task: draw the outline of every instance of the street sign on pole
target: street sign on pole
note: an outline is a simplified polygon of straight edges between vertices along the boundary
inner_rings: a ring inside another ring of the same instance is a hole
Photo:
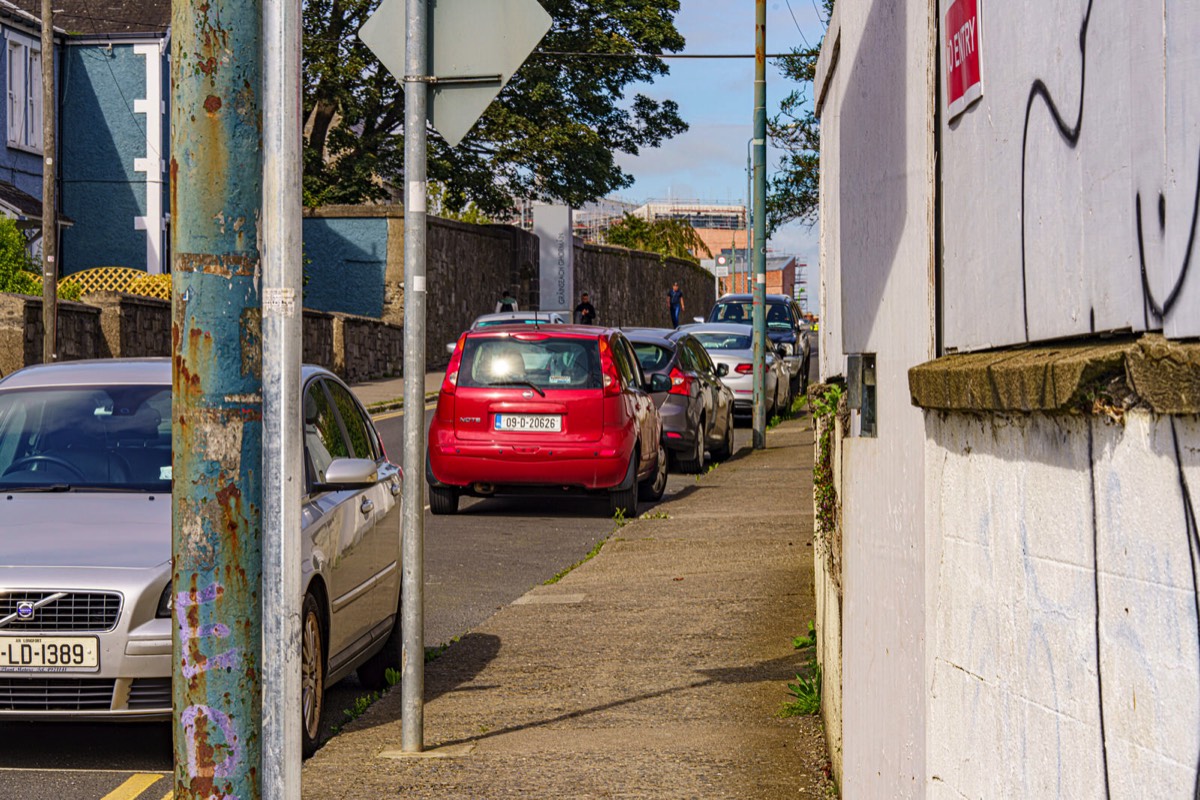
[[[391,73],[403,81],[405,93],[405,139],[404,168],[405,240],[404,407],[412,411],[404,416],[402,539],[402,752],[419,754],[424,748],[423,726],[424,662],[424,597],[423,593],[425,428],[423,415],[425,370],[427,189],[426,121],[431,122],[452,147],[459,143],[549,28],[552,20],[535,0],[384,0],[358,34]]]
[[[421,78],[429,85],[428,120],[452,147],[460,142],[549,29],[553,20],[536,0],[439,0],[426,6],[426,38],[424,45],[429,56],[429,75]],[[404,36],[407,12],[405,0],[384,0],[359,31],[359,36],[394,76],[404,76]]]

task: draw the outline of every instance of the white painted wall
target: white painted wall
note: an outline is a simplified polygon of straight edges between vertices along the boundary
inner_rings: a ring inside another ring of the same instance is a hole
[[[929,768],[931,797],[1142,798],[1193,797],[1200,745],[1200,643],[1195,566],[1200,550],[1194,513],[1186,508],[1183,481],[1187,483],[1192,510],[1200,504],[1200,420],[1130,413],[1124,426],[1082,417],[983,418],[958,414],[929,413],[926,455],[932,601],[929,623]]]
[[[878,373],[878,438],[849,437],[843,443],[843,740],[843,797],[921,797],[926,781],[924,655],[925,612],[923,418],[910,402],[906,371],[934,357],[933,225],[933,161],[934,47],[933,8],[929,3],[904,0],[839,0],[825,48],[840,40],[838,58],[823,54],[819,84],[828,83],[822,110],[822,316],[821,375],[844,374],[846,353],[875,353]]]
[[[981,0],[983,98],[952,123],[942,122],[945,257],[945,345],[970,350],[1113,330],[1164,330],[1171,337],[1200,336],[1200,252],[1200,242],[1191,243],[1200,201],[1200,19],[1200,5],[1191,0]],[[1137,218],[1137,198],[1142,206],[1141,236]],[[943,14],[953,0],[938,0]]]

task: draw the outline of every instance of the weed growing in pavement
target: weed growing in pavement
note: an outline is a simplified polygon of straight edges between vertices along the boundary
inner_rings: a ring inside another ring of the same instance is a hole
[[[450,646],[460,641],[460,637],[457,636],[452,638],[449,642],[433,647],[425,647],[424,663],[429,663],[437,659],[448,650]],[[393,685],[390,682],[390,677],[388,677],[389,685]]]
[[[816,631],[814,622],[811,619],[808,624],[808,635],[793,637],[792,642],[794,649],[802,649],[812,647],[816,642]]]
[[[640,519],[646,520],[659,519],[670,519],[670,516],[667,512],[659,510],[660,511],[651,512],[647,511],[641,515]]]
[[[361,716],[369,707],[382,698],[385,691],[376,691],[356,697],[352,706],[342,711],[350,722]],[[402,676],[401,671],[388,667],[385,671],[385,679],[389,689],[400,683]],[[336,735],[340,731],[340,726],[334,725],[331,732]],[[427,648],[426,661],[430,660],[428,651],[434,648]],[[442,645],[443,651],[446,646]]]
[[[564,569],[552,577],[544,581],[543,585],[553,585],[559,581],[570,572],[596,556],[600,551],[608,538],[598,541],[592,549],[581,559],[575,563]],[[623,514],[617,513],[623,518]]]
[[[788,692],[794,699],[783,704],[778,714],[781,718],[819,714],[820,708],[822,681],[822,671],[819,663],[811,662],[809,666],[809,676],[796,674],[796,683],[788,683]]]
[[[629,522],[625,515],[625,510],[622,508],[617,508],[614,513],[612,519],[617,528],[621,528]]]
[[[767,425],[767,429],[769,430],[779,425],[784,419],[778,415],[774,415],[768,422]]]

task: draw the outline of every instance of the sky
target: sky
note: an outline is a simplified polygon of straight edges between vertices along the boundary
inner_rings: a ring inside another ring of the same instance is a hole
[[[754,59],[691,60],[669,59],[670,74],[650,84],[640,84],[632,90],[659,100],[671,99],[679,103],[680,113],[690,130],[636,157],[620,156],[619,164],[635,178],[635,185],[619,194],[621,198],[639,203],[653,199],[701,200],[714,202],[745,203],[747,194],[747,144],[753,133]],[[755,4],[750,0],[682,0],[675,25],[686,40],[685,53],[755,53]],[[815,44],[824,34],[824,25],[817,12],[815,0],[767,0],[767,53],[785,53],[807,41]],[[810,265],[808,280],[811,292],[815,294],[818,228],[793,223],[778,230],[767,244],[774,253],[793,255]],[[779,102],[797,86],[767,62],[767,116],[778,113]],[[782,155],[768,150],[768,175],[776,170]]]

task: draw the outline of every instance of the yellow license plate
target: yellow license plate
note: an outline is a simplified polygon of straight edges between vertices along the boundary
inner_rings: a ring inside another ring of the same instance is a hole
[[[99,655],[98,638],[92,637],[0,636],[0,672],[94,672],[99,670]]]

